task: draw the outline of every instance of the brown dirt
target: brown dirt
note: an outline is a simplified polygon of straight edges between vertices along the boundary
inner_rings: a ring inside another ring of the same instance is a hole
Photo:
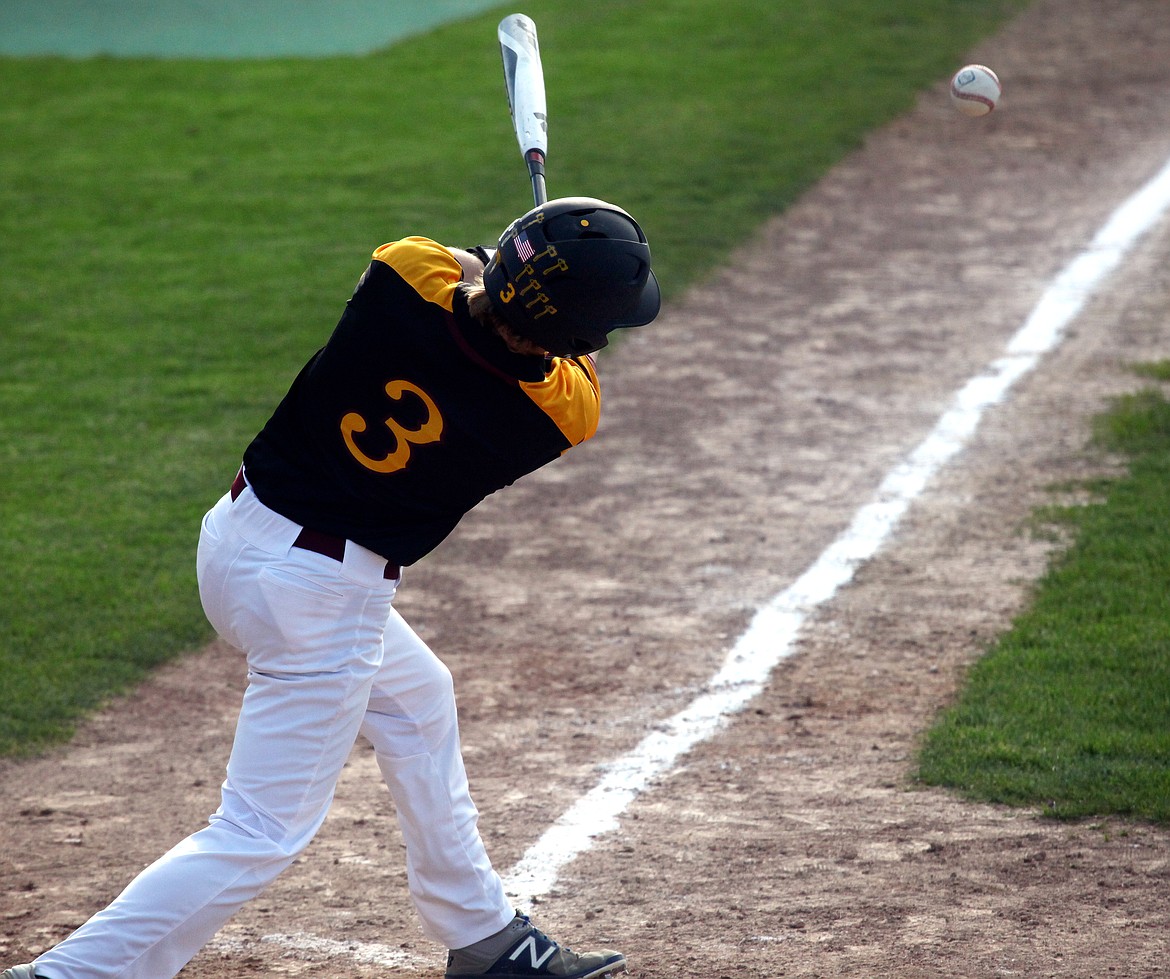
[[[506,871],[571,799],[594,783],[597,764],[626,750],[695,694],[758,607],[801,573],[871,497],[882,476],[924,437],[960,385],[998,355],[1055,273],[1080,251],[1113,209],[1170,158],[1170,21],[1164,0],[1044,0],[968,57],[996,67],[1008,88],[1001,110],[982,121],[958,116],[937,84],[908,115],[879,132],[707,283],[602,358],[607,410],[601,438],[482,506],[441,550],[408,576],[399,606],[456,672],[469,768],[490,852]],[[1158,976],[1166,973],[1170,872],[1167,831],[1117,820],[1065,825],[1033,812],[973,804],[912,783],[915,741],[955,690],[965,668],[1021,607],[1052,546],[1027,532],[1031,507],[1052,500],[1051,487],[1100,467],[1085,451],[1089,420],[1114,395],[1140,385],[1126,365],[1167,355],[1170,231],[1163,221],[1075,323],[1061,347],[987,416],[971,445],[929,488],[880,554],[815,617],[763,696],[634,805],[619,829],[567,868],[556,893],[533,909],[547,930],[576,944],[616,944],[642,977]],[[0,960],[21,962],[65,935],[214,808],[244,673],[236,655],[216,644],[179,662],[84,726],[73,744],[40,761],[0,764]],[[420,936],[406,897],[399,838],[368,750],[356,748],[326,827],[301,860],[190,964],[185,977],[440,974],[443,953]],[[334,947],[294,950],[267,935],[301,935],[401,950],[403,964],[389,967]]]

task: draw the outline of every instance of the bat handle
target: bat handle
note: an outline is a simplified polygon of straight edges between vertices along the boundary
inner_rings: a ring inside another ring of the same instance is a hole
[[[547,193],[545,175],[545,159],[543,153],[538,149],[531,149],[526,153],[525,157],[531,179],[535,206],[543,206],[547,201]]]

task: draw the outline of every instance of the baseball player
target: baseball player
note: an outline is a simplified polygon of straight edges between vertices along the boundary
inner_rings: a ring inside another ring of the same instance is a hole
[[[405,842],[409,891],[426,935],[448,948],[447,978],[506,975],[586,979],[626,971],[625,956],[611,950],[578,954],[543,934],[510,905],[481,840],[461,756],[451,674],[391,606],[402,571],[432,550],[479,501],[594,435],[599,420],[599,385],[592,358],[613,329],[645,325],[658,314],[660,297],[644,233],[625,210],[595,198],[551,200],[510,224],[493,250],[457,250],[417,236],[378,247],[327,343],[306,364],[263,429],[248,446],[233,486],[203,518],[197,560],[201,600],[216,631],[247,655],[248,680],[219,806],[206,825],[143,871],[112,903],[35,962],[6,970],[2,979],[162,979],[174,976],[242,905],[265,888],[307,845],[326,817],[339,774],[359,733],[370,741],[394,802]]]

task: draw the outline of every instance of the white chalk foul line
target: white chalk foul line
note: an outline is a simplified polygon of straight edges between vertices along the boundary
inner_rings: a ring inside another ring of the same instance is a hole
[[[792,653],[797,636],[810,614],[852,579],[856,570],[881,548],[909,507],[939,470],[967,444],[987,409],[1003,399],[1011,387],[1060,342],[1069,324],[1137,241],[1159,221],[1170,206],[1170,163],[1115,211],[1086,248],[1053,281],[1021,328],[1011,338],[1003,355],[966,383],[924,441],[883,480],[873,501],[858,510],[849,526],[793,584],[760,609],[701,694],[626,754],[604,766],[601,780],[557,819],[504,878],[508,894],[523,903],[550,893],[562,868],[593,845],[596,838],[618,828],[618,818],[653,781],[670,772],[682,754],[711,737],[763,690],[775,666]]]
[[[436,956],[421,956],[397,947],[376,943],[334,940],[299,932],[298,933],[265,935],[258,941],[262,944],[272,945],[282,949],[286,955],[312,960],[347,958],[359,963],[385,968],[418,971],[435,968]],[[208,950],[233,957],[254,952],[256,942],[219,935],[206,945]]]

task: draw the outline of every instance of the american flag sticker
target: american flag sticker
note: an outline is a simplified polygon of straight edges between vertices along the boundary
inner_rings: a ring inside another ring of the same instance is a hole
[[[534,249],[525,232],[519,232],[516,237],[516,248],[518,256],[521,261],[527,262],[534,255]]]

